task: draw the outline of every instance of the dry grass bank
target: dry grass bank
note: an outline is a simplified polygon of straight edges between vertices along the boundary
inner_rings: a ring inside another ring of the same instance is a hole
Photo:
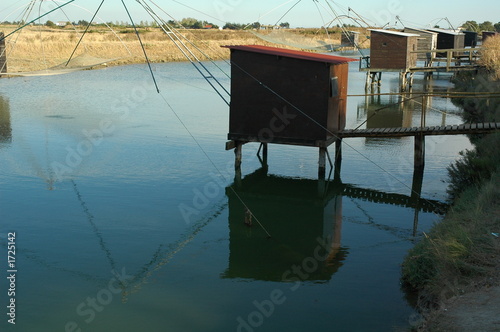
[[[485,42],[483,46],[484,48],[482,52],[481,60],[481,64],[485,66],[492,74],[496,80],[500,80],[500,36],[495,36],[490,38]]]
[[[61,64],[68,59],[81,36],[81,32],[64,29],[53,29],[34,27],[27,27],[18,35],[14,35],[7,40],[7,51],[9,71],[29,71],[43,69]],[[113,63],[118,65],[145,62],[143,52],[135,34],[132,29],[122,29],[114,32],[107,30],[91,30],[85,36],[77,51],[77,55],[85,54],[104,59],[120,59]],[[193,42],[209,56],[214,59],[228,58],[229,50],[219,47],[222,45],[239,44],[266,44],[248,32],[240,31],[194,30],[186,30],[182,34]],[[140,34],[149,58],[153,62],[185,61],[185,57],[169,39],[164,33],[157,29],[141,29]],[[7,33],[12,31],[12,27],[0,27],[0,31]],[[202,57],[201,53],[196,55]]]
[[[83,31],[75,31],[69,28],[25,27],[22,32],[8,38],[7,49],[9,72],[29,71],[45,69],[61,64],[69,58]],[[145,62],[144,54],[132,28],[117,28],[114,32],[108,29],[99,27],[90,29],[77,51],[76,55],[84,54],[103,59],[120,59],[111,63],[117,65]],[[182,34],[198,47],[212,59],[229,59],[229,50],[219,47],[223,45],[232,45],[253,44],[275,46],[257,37],[249,31],[219,30],[182,30]],[[160,29],[146,28],[139,31],[149,58],[153,62],[162,62],[185,61],[185,57],[181,52]],[[286,30],[313,40],[325,39],[324,31],[316,29]],[[329,35],[333,43],[340,43],[340,31],[332,30]],[[0,32],[8,33],[14,30],[14,26],[0,26]],[[197,53],[198,58],[205,60],[202,54]]]

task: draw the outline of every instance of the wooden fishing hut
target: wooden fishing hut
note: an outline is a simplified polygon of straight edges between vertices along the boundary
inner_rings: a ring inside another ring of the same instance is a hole
[[[367,71],[366,89],[370,86],[370,80],[372,85],[376,83],[380,86],[381,82],[381,76],[382,72],[399,72],[401,80],[401,89],[404,90],[408,82],[407,76],[410,72],[410,68],[415,67],[417,62],[417,53],[413,53],[417,48],[417,42],[418,34],[408,33],[390,30],[375,29],[371,29],[370,46],[370,56],[363,58],[360,67],[360,71]],[[412,81],[412,74],[410,74],[410,86]],[[366,67],[361,66],[366,62]]]
[[[272,47],[253,45],[244,46],[224,46],[231,50],[231,96],[228,140],[226,150],[235,148],[235,165],[237,176],[240,169],[242,145],[249,142],[259,142],[263,151],[263,159],[267,161],[267,143],[318,147],[320,152],[319,167],[319,177],[324,178],[326,165],[327,147],[338,139],[335,133],[344,129],[346,118],[347,84],[348,78],[348,63],[356,59]],[[337,146],[340,153],[340,140]]]
[[[0,73],[6,73],[7,71],[7,64],[6,49],[6,45],[3,32],[0,32]]]
[[[341,37],[341,45],[344,47],[355,47],[360,44],[359,43],[359,37],[360,33],[356,31],[343,31]]]
[[[437,39],[438,33],[421,29],[411,28],[406,27],[402,32],[420,35],[417,38],[417,50],[420,51],[433,50],[437,49]],[[422,53],[417,53],[417,60],[429,61],[430,54]]]
[[[488,31],[483,31],[482,34],[482,43],[484,44],[485,41],[489,38],[499,35],[499,33],[498,32]]]
[[[473,31],[470,31],[462,30],[462,33],[464,33],[464,47],[469,47],[474,48],[477,46],[478,40],[478,33]]]
[[[465,46],[465,33],[459,32],[453,30],[449,30],[437,28],[427,29],[427,30],[438,33],[437,49],[463,49]],[[438,57],[446,56],[446,53],[437,53]],[[458,56],[460,52],[456,52],[452,55]]]

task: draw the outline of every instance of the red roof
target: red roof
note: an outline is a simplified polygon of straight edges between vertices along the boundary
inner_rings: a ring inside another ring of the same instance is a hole
[[[299,51],[280,48],[257,45],[242,45],[234,46],[230,45],[228,46],[222,46],[230,49],[264,54],[280,56],[293,58],[311,61],[322,62],[330,63],[335,64],[345,63],[353,61],[359,61],[356,59],[350,58],[309,52]]]

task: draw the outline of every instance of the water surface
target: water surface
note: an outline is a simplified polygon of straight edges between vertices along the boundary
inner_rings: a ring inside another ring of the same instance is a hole
[[[340,183],[329,182],[326,195],[317,197],[317,152],[316,148],[270,145],[267,170],[255,155],[258,145],[244,145],[242,186],[233,185],[233,153],[223,150],[228,128],[228,108],[188,63],[153,65],[163,95],[156,94],[145,66],[137,65],[79,72],[63,76],[1,79],[0,84],[0,166],[1,256],[6,257],[6,233],[17,232],[17,325],[7,324],[5,316],[0,323],[2,331],[72,331],[77,326],[84,331],[384,331],[407,326],[415,313],[400,286],[400,263],[419,235],[440,218],[436,213],[419,210],[418,225],[414,225],[415,209],[403,204],[389,204],[381,199],[364,199],[360,194],[383,195],[393,199],[411,196],[413,168],[413,138],[385,139],[345,139]],[[349,97],[347,127],[419,125],[421,108],[416,101],[394,106],[370,118],[376,109],[398,101],[397,97],[383,96],[379,98]],[[458,157],[458,151],[471,146],[464,136],[428,137],[422,197],[438,201],[446,200],[446,166]],[[448,99],[434,99],[427,117],[427,125],[461,124],[460,113]],[[357,72],[357,63],[351,64],[349,87],[350,94],[364,93],[364,74]],[[397,77],[384,75],[382,92],[397,91]],[[448,80],[434,80],[430,86],[437,91],[451,88]],[[0,281],[2,303],[6,306],[6,278]],[[252,212],[252,228],[245,225],[248,207]],[[423,90],[426,83],[417,76],[415,90]],[[359,193],[343,196],[347,187]]]

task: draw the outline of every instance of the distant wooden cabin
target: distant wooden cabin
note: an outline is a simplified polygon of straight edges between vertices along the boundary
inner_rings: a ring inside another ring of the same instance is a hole
[[[253,46],[224,46],[231,50],[231,97],[228,139],[237,142],[254,142],[288,144],[309,146],[326,147],[334,141],[334,133],[345,128],[348,70],[348,63],[355,59],[265,46],[251,45]]]
[[[412,28],[405,28],[403,32],[408,33],[414,34],[418,34],[419,36],[417,39],[417,50],[422,51],[429,50],[433,50],[437,49],[437,39],[438,33],[420,29]],[[417,60],[427,60],[429,56],[425,53],[417,53]]]
[[[467,47],[475,48],[477,46],[478,40],[478,33],[473,31],[468,31],[462,30],[462,33],[464,33],[464,46]]]
[[[437,49],[461,49],[465,47],[465,34],[463,33],[452,30],[434,28],[432,29],[427,29],[430,31],[439,33],[438,34]],[[446,56],[446,53],[438,53],[437,56]]]
[[[360,44],[359,43],[359,32],[355,31],[343,31],[341,37],[341,45],[344,47],[355,47]]]
[[[418,34],[407,33],[388,30],[373,29],[371,30],[370,47],[370,65],[371,71],[398,71],[405,72],[409,68],[416,66],[417,54],[411,52],[417,50],[417,42]]]
[[[7,64],[6,49],[6,45],[3,32],[0,32],[0,73],[6,73],[7,71]]]
[[[499,33],[498,32],[488,31],[483,31],[482,34],[482,43],[484,44],[485,41],[489,38],[499,35]]]

